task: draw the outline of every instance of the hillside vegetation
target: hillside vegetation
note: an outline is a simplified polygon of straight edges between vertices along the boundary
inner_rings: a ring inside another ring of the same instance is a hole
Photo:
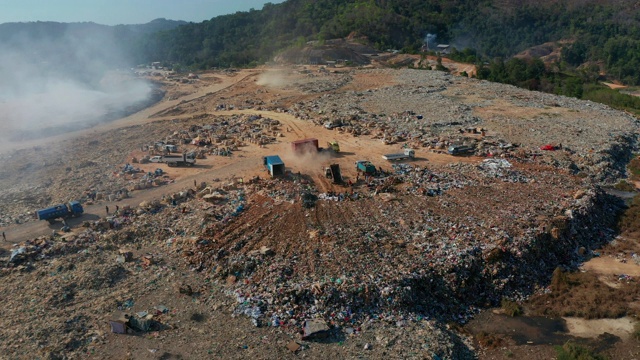
[[[368,49],[386,50],[393,49],[415,54],[443,43],[451,44],[455,48],[449,57],[457,61],[477,64],[477,78],[516,85],[524,88],[597,101],[640,114],[640,99],[599,85],[603,78],[633,86],[640,85],[640,9],[636,1],[570,0],[289,0],[279,4],[267,3],[262,9],[216,17],[200,23],[188,23],[159,19],[145,25],[120,25],[112,27],[89,23],[64,24],[48,22],[0,24],[0,42],[8,62],[16,60],[5,54],[26,53],[38,67],[87,82],[96,81],[96,68],[128,67],[137,64],[159,61],[178,69],[208,69],[216,67],[251,67],[273,60],[277,55],[303,53],[308,54],[329,44],[332,39],[356,39]],[[554,56],[540,61],[539,48],[553,49]],[[448,70],[439,63],[437,70]]]
[[[156,33],[144,38],[137,44],[135,52],[140,61],[161,60],[198,68],[237,66],[249,66],[267,61],[277,52],[289,47],[301,47],[308,41],[345,37],[354,32],[369,39],[372,45],[381,50],[391,48],[412,52],[418,52],[427,38],[436,43],[449,43],[461,49],[472,48],[485,59],[508,58],[527,48],[547,42],[568,40],[570,44],[562,50],[562,60],[567,66],[578,67],[584,64],[602,64],[608,73],[627,84],[640,85],[640,74],[636,71],[640,66],[640,15],[636,1],[624,0],[613,2],[594,0],[529,1],[521,0],[290,0],[280,4],[266,4],[263,9],[217,17],[201,23],[191,23],[172,30]]]

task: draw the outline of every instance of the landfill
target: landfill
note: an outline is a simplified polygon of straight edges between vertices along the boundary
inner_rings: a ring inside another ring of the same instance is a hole
[[[474,344],[447,324],[464,324],[482,309],[498,305],[503,298],[521,300],[546,289],[553,270],[559,266],[574,268],[597,247],[615,238],[615,213],[624,205],[602,189],[626,175],[624,165],[637,146],[637,119],[598,104],[455,77],[434,71],[350,70],[344,73],[294,74],[296,80],[278,89],[285,95],[268,99],[266,89],[253,92],[229,88],[191,100],[154,114],[162,126],[150,122],[110,131],[104,137],[69,140],[86,151],[82,155],[66,153],[63,147],[21,149],[1,156],[7,166],[0,171],[2,209],[1,226],[32,225],[30,210],[75,198],[89,206],[126,201],[153,190],[162,195],[83,220],[69,234],[59,231],[17,242],[0,253],[0,281],[15,292],[0,297],[5,307],[0,336],[10,358],[24,358],[26,353],[52,358],[104,357],[108,344],[136,344],[136,336],[155,342],[149,353],[156,353],[164,341],[187,348],[191,336],[199,356],[257,356],[263,347],[278,346],[277,357],[294,354],[335,355],[323,342],[345,345],[350,356],[391,357],[475,359]],[[450,144],[472,145],[474,161],[404,162],[386,164],[374,175],[330,190],[294,171],[273,179],[264,173],[238,178],[234,167],[224,179],[194,175],[187,186],[179,186],[171,170],[144,162],[176,145],[177,153],[194,152],[196,157],[233,164],[242,161],[243,150],[277,146],[288,126],[262,113],[226,113],[241,110],[280,112],[319,126],[335,119],[345,125],[332,131],[371,141],[445,155]],[[489,102],[506,100],[522,108],[533,109],[537,121],[512,120],[507,129]],[[358,89],[359,76],[392,77],[395,84],[373,89]],[[561,112],[572,131],[562,138],[554,111]],[[557,150],[541,152],[541,144],[562,144]],[[217,326],[226,329],[210,335],[202,329]],[[220,336],[227,332],[235,337],[231,343]],[[292,93],[302,93],[307,99],[294,98]],[[632,281],[631,277],[620,275],[619,281]],[[205,345],[214,337],[219,345]]]

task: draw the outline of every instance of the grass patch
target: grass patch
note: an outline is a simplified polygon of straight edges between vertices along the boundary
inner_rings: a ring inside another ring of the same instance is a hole
[[[561,267],[557,267],[554,271],[552,275],[551,286],[551,290],[555,292],[561,292],[567,290],[571,285],[568,277],[565,271]]]
[[[515,317],[523,314],[523,310],[522,308],[517,302],[509,300],[505,298],[504,297],[501,301],[501,307],[503,310],[508,316]]]
[[[636,181],[640,180],[640,156],[635,155],[631,160],[628,165],[628,169],[631,176],[630,175],[630,180],[635,181]]]
[[[490,334],[486,332],[481,332],[476,335],[476,339],[479,345],[484,348],[491,349],[495,349],[501,347],[504,343],[504,339],[498,335],[494,334]]]
[[[578,317],[588,319],[617,318],[636,313],[629,306],[640,294],[640,288],[632,283],[620,282],[620,288],[613,288],[603,283],[595,274],[578,272],[570,273],[557,268],[554,272],[551,284],[551,292],[531,298],[528,304],[528,312],[533,315],[559,317]],[[609,280],[613,283],[619,281],[612,275]]]
[[[622,93],[618,90],[610,89],[606,86],[586,84],[583,87],[582,100],[589,100],[605,104],[620,110],[626,110],[635,114],[636,115],[640,114],[640,98],[638,97]]]
[[[557,354],[557,360],[606,360],[605,356],[595,353],[586,347],[580,346],[570,341],[561,346],[556,346],[555,350]]]
[[[632,335],[635,339],[640,340],[640,322],[638,322],[634,325],[634,329]]]
[[[613,187],[617,190],[631,192],[635,191],[636,189],[634,185],[625,180],[621,180]]]
[[[640,227],[640,196],[635,196],[631,202],[628,206],[629,206],[619,218],[617,225],[617,230],[624,236],[633,236],[639,231]]]
[[[507,349],[504,354],[507,358],[513,358],[515,355],[512,351]]]

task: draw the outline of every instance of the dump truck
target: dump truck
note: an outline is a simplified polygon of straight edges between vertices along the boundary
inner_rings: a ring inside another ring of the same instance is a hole
[[[188,166],[192,166],[196,163],[195,154],[189,153],[190,154],[174,155],[168,155],[162,156],[162,162],[165,162],[169,167]]]
[[[285,166],[284,162],[280,158],[280,157],[276,155],[268,156],[263,157],[263,164],[268,172],[272,176],[270,177],[280,176],[285,174]]]
[[[327,149],[336,153],[339,153],[340,151],[340,147],[338,142],[334,140],[332,141],[327,142]]]
[[[363,160],[359,160],[355,162],[356,170],[363,173],[368,174],[370,175],[375,174],[376,170],[375,166],[369,161]]]
[[[332,164],[325,168],[325,174],[326,178],[332,179],[333,184],[339,184],[343,183],[343,180],[340,169],[339,164]]]
[[[474,151],[474,147],[466,145],[450,145],[448,149],[448,153],[451,155],[460,155],[469,154],[473,152]]]
[[[43,209],[35,211],[35,217],[39,220],[47,220],[51,224],[55,223],[56,219],[60,218],[64,219],[81,215],[84,211],[82,205],[77,201],[70,201],[69,203],[56,205]]]
[[[319,146],[318,139],[312,138],[298,140],[291,142],[292,150],[296,153],[301,153],[316,152],[319,150]]]
[[[385,159],[391,161],[395,160],[412,159],[415,157],[415,151],[412,149],[406,149],[402,152],[404,153],[387,154],[382,156],[384,160]]]

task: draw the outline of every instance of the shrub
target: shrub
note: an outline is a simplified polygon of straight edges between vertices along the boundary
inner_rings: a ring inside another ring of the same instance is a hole
[[[597,354],[586,348],[570,341],[561,346],[556,346],[555,348],[557,355],[557,360],[607,360],[603,355]]]
[[[551,290],[555,292],[561,291],[569,288],[569,280],[567,275],[562,268],[558,267],[554,270],[552,275],[551,284]]]
[[[501,302],[501,306],[507,315],[513,317],[517,316],[522,315],[523,311],[522,307],[516,302],[503,298]]]
[[[495,334],[490,334],[485,332],[481,332],[476,335],[477,342],[483,347],[490,349],[494,349],[499,347],[503,345],[504,341],[501,337]]]
[[[621,180],[613,187],[616,189],[622,191],[632,192],[636,190],[635,186],[627,181],[625,180]]]
[[[634,329],[632,335],[632,336],[637,339],[640,340],[640,322],[638,322],[634,325]]]

